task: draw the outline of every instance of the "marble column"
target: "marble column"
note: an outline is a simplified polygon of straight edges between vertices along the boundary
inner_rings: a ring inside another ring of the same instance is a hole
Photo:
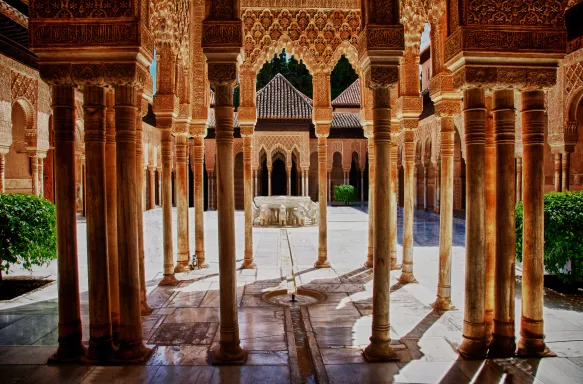
[[[360,170],[360,201],[363,202],[364,202],[364,170]]]
[[[247,134],[243,136],[243,154],[244,176],[244,195],[245,217],[245,238],[244,261],[240,268],[247,269],[252,269],[256,268],[253,259],[253,214],[252,177],[252,141],[253,139],[251,134]],[[288,172],[288,196],[291,189],[291,172]]]
[[[466,257],[465,302],[463,332],[463,341],[458,351],[465,358],[483,358],[486,354],[485,325],[484,321],[485,309],[485,190],[485,138],[486,120],[485,91],[481,88],[473,88],[464,90],[464,114],[466,157]]]
[[[0,193],[4,193],[5,191],[5,153],[1,152],[0,153]]]
[[[59,317],[58,328],[58,349],[49,359],[49,363],[78,362],[84,354],[85,348],[82,343],[82,329],[81,322],[77,250],[76,195],[75,177],[75,92],[73,87],[68,85],[52,85],[52,98],[55,156],[55,192],[58,268],[58,313]]]
[[[173,247],[172,224],[172,150],[171,123],[170,126],[159,127],[161,130],[161,146],[162,168],[162,198],[163,220],[163,247],[164,257],[163,278],[158,285],[176,285],[180,282],[175,278],[174,266]]]
[[[105,146],[107,155],[105,158],[106,163],[105,168],[106,200],[107,238],[107,245],[109,280],[109,285],[110,303],[111,311],[110,315],[112,326],[112,332],[114,343],[118,344],[120,329],[120,309],[118,255],[117,220],[117,176],[116,153],[116,138],[115,115],[114,105],[115,101],[113,89],[106,94],[106,121]]]
[[[176,159],[176,183],[177,229],[177,261],[173,271],[177,273],[185,272],[190,270],[189,265],[190,252],[189,247],[189,223],[188,200],[188,137],[184,134],[179,134],[175,136]]]
[[[375,208],[374,229],[374,252],[372,314],[372,334],[370,338],[371,343],[366,347],[363,353],[368,362],[398,360],[398,356],[391,347],[389,306],[390,300],[390,263],[391,241],[387,235],[391,230],[390,218],[391,214],[391,156],[390,152],[391,142],[391,121],[390,92],[389,88],[375,88],[373,91],[375,108],[373,109],[375,166],[376,176],[379,180],[388,181],[378,183],[375,187],[374,194]]]
[[[433,308],[443,311],[454,309],[451,299],[451,275],[452,253],[453,204],[453,187],[454,165],[454,145],[455,129],[453,117],[447,116],[440,119],[441,165],[440,195],[440,225],[439,230],[440,234],[439,245],[439,264],[437,298],[436,301],[432,304]]]
[[[148,174],[148,178],[149,188],[150,193],[148,197],[147,206],[147,210],[151,210],[155,208],[155,190],[156,186],[155,185],[154,168],[150,165],[147,170]]]
[[[42,197],[44,197],[44,163],[45,157],[43,157],[39,156],[37,159],[38,163],[37,167],[38,171],[38,195]]]
[[[236,245],[235,230],[234,171],[233,143],[234,139],[233,100],[233,87],[231,83],[218,82],[214,84],[217,102],[215,106],[216,124],[217,168],[218,181],[217,186],[218,231],[221,235],[219,239],[220,312],[220,345],[214,354],[214,363],[243,363],[246,358],[246,353],[240,346],[237,306]],[[212,70],[209,67],[209,77],[212,81],[211,74]]]
[[[485,144],[485,248],[486,252],[485,289],[485,332],[487,345],[491,342],[493,327],[495,300],[495,289],[496,241],[496,228],[497,224],[496,213],[496,199],[497,195],[496,182],[497,178],[496,159],[495,132],[493,116],[491,112],[493,108],[491,95],[486,97],[487,117]]]
[[[397,216],[397,176],[398,146],[396,141],[397,135],[391,137],[392,141],[390,149],[391,163],[390,162],[391,169],[390,178],[391,176],[390,185],[390,214],[389,237],[391,246],[390,249],[390,256],[391,262],[390,266],[391,270],[397,270],[401,268],[397,263],[397,229],[398,225]]]
[[[414,201],[416,200],[415,159],[414,136],[414,130],[410,129],[405,129],[404,133],[404,214],[403,237],[403,254],[402,273],[399,280],[402,284],[413,283],[417,282],[413,272],[413,243],[414,221]]]
[[[515,270],[516,248],[514,197],[516,193],[515,188],[515,123],[514,90],[510,89],[494,91],[493,95],[494,141],[496,156],[496,253],[495,266],[494,313],[492,335],[492,340],[489,347],[489,355],[499,357],[509,357],[514,355],[516,350],[515,333]]]
[[[544,91],[540,90],[522,91],[522,125],[524,174],[523,247],[522,307],[518,356],[543,356],[549,353],[544,341],[544,329],[543,312],[544,290],[543,282],[544,274],[544,157],[545,99]],[[563,175],[563,186],[565,186],[565,175]]]
[[[154,310],[147,304],[146,274],[145,269],[144,229],[143,224],[144,192],[145,178],[143,165],[144,161],[143,150],[143,136],[142,117],[147,113],[147,109],[142,98],[142,91],[138,91],[138,106],[135,125],[136,129],[136,182],[137,188],[136,201],[137,223],[138,251],[139,269],[140,291],[140,307],[141,315],[145,316],[151,314]]]
[[[199,268],[207,268],[210,266],[206,263],[205,254],[204,221],[204,146],[204,135],[194,135],[194,149],[193,153],[194,173],[194,194],[195,216],[195,252],[197,259]]]
[[[270,168],[268,168],[268,196],[271,196],[272,194],[272,169]]]
[[[39,181],[38,172],[38,157],[35,152],[35,154],[30,154],[29,157],[30,166],[32,177],[31,175],[32,181],[32,194],[36,196],[40,195],[39,194],[39,184],[38,179]]]
[[[554,156],[554,186],[555,192],[561,192],[562,190],[562,154],[560,153],[555,153]]]
[[[570,189],[570,152],[564,152],[562,155],[562,191],[569,191]]]
[[[368,142],[369,177],[369,186],[368,214],[369,218],[368,223],[368,246],[367,259],[363,265],[368,268],[373,268],[374,250],[373,244],[374,240],[374,217],[375,211],[374,204],[375,172],[375,159],[374,134],[367,134]]]
[[[256,170],[253,171],[254,177],[254,196],[259,196],[258,189],[259,189],[258,182],[258,171]]]
[[[138,215],[141,214],[136,203],[138,192],[136,154],[136,120],[137,103],[140,102],[136,88],[131,85],[117,85],[115,89],[116,158],[117,164],[118,251],[120,288],[120,325],[119,348],[116,354],[116,360],[126,362],[142,362],[152,351],[144,345],[142,338],[142,323],[140,313],[140,287],[138,249]]]
[[[314,266],[317,268],[329,268],[330,265],[327,259],[327,197],[329,177],[327,170],[327,134],[318,135],[318,184],[319,194],[318,198],[319,208],[319,231],[318,254],[318,259]],[[329,128],[327,130],[329,133]]]
[[[428,198],[427,200],[428,192],[428,166],[424,164],[423,167],[423,189],[424,187],[423,196],[423,205],[424,210],[427,210],[428,204]]]
[[[331,203],[333,200],[333,193],[331,175],[331,171],[327,172],[327,183],[328,201]]]
[[[106,189],[105,166],[106,168],[105,152],[106,108],[105,101],[106,89],[100,86],[85,85],[83,91],[83,99],[86,164],[87,169],[86,190],[87,206],[86,211],[87,233],[87,249],[88,267],[90,340],[86,358],[89,362],[107,361],[115,350],[112,337],[111,311],[109,289],[108,257],[106,243],[107,245]]]
[[[287,196],[291,196],[291,172],[292,168],[290,167],[286,167],[287,184],[286,193]]]
[[[306,178],[305,183],[306,187],[306,191],[305,195],[308,196],[310,196],[309,187],[309,170],[307,170],[306,173]]]
[[[523,177],[522,164],[523,162],[521,157],[517,157],[516,160],[516,201],[517,203],[523,200]]]

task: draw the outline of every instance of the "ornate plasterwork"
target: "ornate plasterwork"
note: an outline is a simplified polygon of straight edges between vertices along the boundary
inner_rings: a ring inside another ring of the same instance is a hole
[[[495,1],[473,0],[466,0],[467,6],[466,21],[467,25],[477,24],[482,25],[495,25],[538,26],[552,27],[564,24],[564,13],[566,0],[543,0],[525,1],[503,0]]]
[[[298,8],[328,8],[351,9],[355,9],[359,8],[360,2],[359,0],[294,0],[293,4]],[[290,0],[241,0],[241,7],[244,8],[262,9],[271,8],[284,8],[290,5]]]
[[[256,64],[256,70],[276,52],[284,48],[290,53],[295,54],[304,61],[311,71],[322,69],[330,71],[335,64],[333,55],[341,45],[345,51],[351,53],[352,49],[348,47],[357,45],[360,28],[360,11],[356,10],[320,9],[266,9],[262,10],[246,9],[243,13],[242,17],[244,28],[244,47],[245,61],[252,64]]]
[[[280,132],[274,133],[260,132],[256,132],[253,136],[253,144],[252,165],[255,170],[260,167],[260,154],[263,150],[266,154],[269,160],[277,150],[283,151],[288,159],[292,159],[292,153],[295,149],[299,155],[299,164],[301,168],[309,167],[310,163],[309,154],[310,147],[309,132]]]
[[[460,89],[464,87],[508,88],[514,87],[520,89],[546,89],[556,85],[557,69],[551,68],[501,67],[470,66],[466,65],[455,72],[453,79],[455,88]]]
[[[0,1],[0,13],[15,22],[28,29],[28,17],[24,15],[19,11],[15,8],[3,1]]]
[[[102,63],[96,64],[89,63],[85,64],[39,64],[39,69],[44,81],[50,84],[72,84],[83,85],[87,84],[102,85],[120,85],[133,84],[141,88],[146,83],[149,73],[143,66],[137,63]]]

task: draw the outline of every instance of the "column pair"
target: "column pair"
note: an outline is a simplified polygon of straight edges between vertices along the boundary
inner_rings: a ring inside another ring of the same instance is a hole
[[[195,216],[195,255],[196,255],[199,268],[208,268],[205,257],[204,224],[204,141],[204,137],[206,134],[206,130],[204,126],[197,126],[197,131],[193,139],[193,154],[192,158],[194,177],[194,194]]]
[[[177,262],[173,272],[178,273],[190,271],[189,263],[190,259],[189,233],[188,180],[188,135],[184,133],[175,134],[176,158],[176,196],[177,218]]]

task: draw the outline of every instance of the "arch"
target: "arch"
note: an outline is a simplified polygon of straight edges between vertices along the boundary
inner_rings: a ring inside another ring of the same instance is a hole
[[[330,59],[328,65],[329,73],[333,70],[342,56],[346,57],[346,58],[359,77],[361,76],[360,64],[358,57],[358,52],[355,46],[348,41],[343,41],[336,49]]]
[[[37,143],[37,133],[34,125],[35,123],[35,110],[31,102],[27,99],[23,97],[18,97],[20,98],[15,99],[12,105],[12,110],[18,106],[21,109],[23,118],[22,122],[25,135],[24,141],[25,141],[27,147],[36,147]]]
[[[316,70],[317,65],[308,47],[300,45],[299,41],[292,41],[289,37],[284,35],[279,38],[279,40],[272,41],[269,36],[264,36],[263,39],[265,44],[262,49],[256,47],[253,52],[254,58],[251,59],[250,68],[256,72],[258,72],[264,66],[266,62],[270,61],[274,56],[282,53],[284,49],[290,56],[294,56],[297,60],[305,65],[309,73],[313,76]],[[244,44],[249,44],[249,38],[254,39],[249,35],[244,38]]]
[[[30,159],[27,153],[29,146],[27,140],[27,125],[30,121],[23,103],[16,102],[12,104],[11,115],[12,124],[11,131],[11,143],[8,151],[5,155],[5,166],[4,170],[5,186],[5,192],[10,193],[32,193],[32,175]]]

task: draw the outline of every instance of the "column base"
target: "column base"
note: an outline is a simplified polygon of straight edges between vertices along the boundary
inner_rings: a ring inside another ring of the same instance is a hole
[[[373,268],[374,264],[374,258],[372,250],[370,247],[367,255],[367,259],[363,265],[366,268]]]
[[[458,349],[458,352],[462,358],[467,360],[480,359],[484,359],[487,354],[487,346],[485,340],[481,339],[472,339],[464,337],[464,339],[461,345]]]
[[[207,263],[203,260],[201,261],[199,261],[198,266],[199,269],[204,269],[209,268],[209,264]]]
[[[89,341],[89,347],[86,352],[82,359],[84,363],[93,364],[103,362],[107,362],[115,353],[118,349],[114,346],[113,339],[110,337],[104,339],[98,340],[93,339]]]
[[[452,305],[451,300],[451,298],[447,298],[437,297],[436,301],[430,305],[436,310],[441,311],[447,311],[456,309],[456,307]]]
[[[331,268],[331,267],[330,263],[326,260],[319,260],[315,262],[314,267],[317,268]]]
[[[176,279],[175,275],[173,274],[169,275],[164,275],[163,279],[160,281],[158,285],[161,286],[174,286],[180,284],[180,281]]]
[[[174,269],[175,274],[176,273],[180,273],[189,272],[191,269],[188,261],[178,261]]]
[[[255,269],[257,268],[255,262],[254,264],[253,260],[244,260],[240,268],[241,269]]]
[[[518,349],[516,355],[520,357],[556,357],[556,354],[551,351],[546,345],[543,338],[527,338],[521,335],[518,345]]]
[[[57,350],[53,355],[48,358],[47,364],[70,364],[77,363],[81,362],[85,354],[86,350],[81,341],[81,337],[75,337],[74,340],[67,341],[62,339],[59,340],[59,346]]]
[[[493,358],[502,358],[511,357],[515,356],[516,352],[516,344],[514,336],[505,336],[494,334],[492,335],[492,339],[489,345],[488,357]]]
[[[247,352],[241,348],[239,342],[234,343],[220,343],[219,347],[213,351],[210,352],[208,356],[208,363],[212,365],[242,365],[246,363],[247,357]]]
[[[399,358],[395,351],[390,347],[390,341],[385,340],[381,341],[374,340],[371,336],[371,342],[362,352],[363,356],[367,362],[372,363],[377,362],[381,362],[398,361]]]
[[[152,308],[148,305],[147,300],[143,300],[140,304],[140,310],[141,316],[146,316],[150,315],[153,311],[153,308]]]
[[[399,280],[398,280],[401,284],[418,283],[418,282],[414,276],[413,273],[409,272],[403,272],[399,278]]]
[[[401,265],[397,264],[397,260],[395,259],[391,259],[391,263],[390,270],[401,270]]]
[[[119,348],[110,361],[115,363],[126,364],[142,364],[152,355],[153,349],[148,348],[143,344],[142,339],[138,341],[133,343],[129,343],[121,342]]]

